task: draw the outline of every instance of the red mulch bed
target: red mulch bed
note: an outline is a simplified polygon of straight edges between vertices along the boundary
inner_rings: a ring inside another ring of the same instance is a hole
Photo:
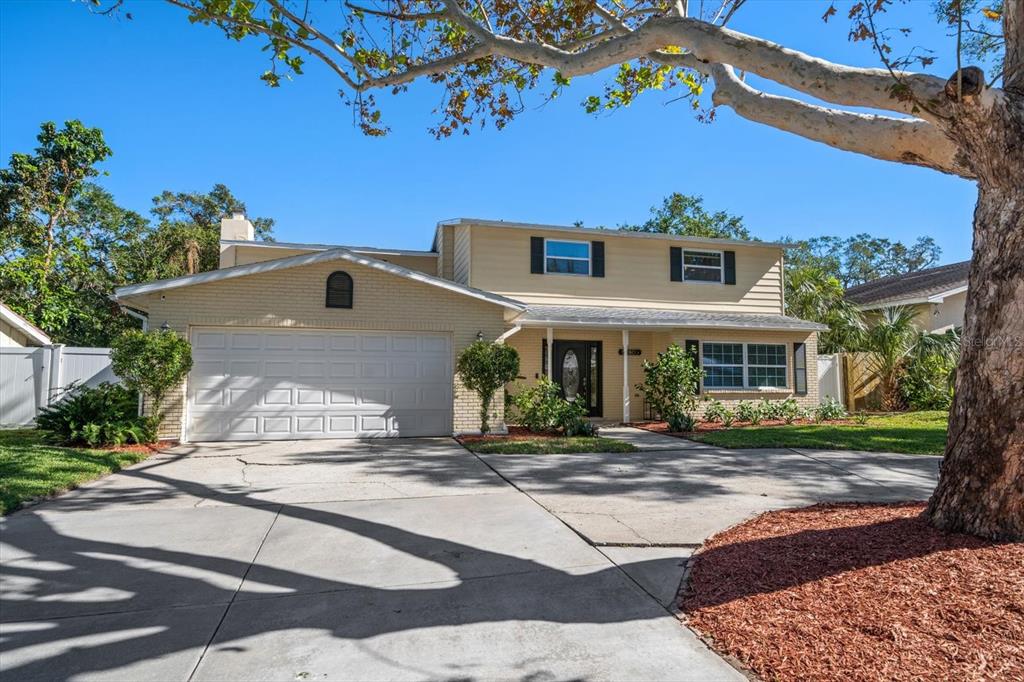
[[[474,443],[496,441],[525,440],[531,440],[539,438],[551,438],[562,437],[562,434],[555,432],[535,432],[520,426],[507,426],[508,434],[468,435],[460,435],[455,439],[461,443]]]
[[[675,432],[670,430],[666,421],[652,421],[650,422],[640,422],[628,424],[634,427],[654,432],[677,437],[685,437],[689,434],[701,432],[717,431],[731,428],[753,426],[750,422],[734,421],[728,428],[719,422],[697,422],[695,430],[688,432]],[[757,427],[769,427],[791,425],[806,425],[819,424],[830,425],[853,424],[853,420],[845,419],[817,422],[807,419],[798,419],[789,424],[782,420],[763,420]]]
[[[1024,680],[1024,543],[998,543],[963,534],[946,534],[929,527],[922,518],[923,502],[892,505],[817,505],[803,509],[769,512],[711,538],[697,555],[681,605],[691,625],[708,638],[715,650],[734,656],[764,679],[793,680]]]
[[[82,448],[85,449],[100,449],[105,451],[122,452],[133,452],[147,454],[153,454],[177,445],[179,441],[171,440],[161,440],[157,442],[149,444],[129,444],[104,446],[97,448]]]

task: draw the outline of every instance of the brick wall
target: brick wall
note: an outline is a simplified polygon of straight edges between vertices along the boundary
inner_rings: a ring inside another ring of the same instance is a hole
[[[478,332],[483,332],[485,338],[494,339],[505,330],[503,308],[497,305],[345,261],[335,261],[252,275],[133,297],[127,302],[148,312],[151,328],[157,328],[165,322],[181,334],[187,335],[197,326],[288,327],[294,328],[448,332],[452,335],[453,367],[459,352],[475,340]],[[479,402],[475,395],[463,388],[456,376],[453,387],[455,398],[452,429],[456,432],[479,430]],[[337,270],[347,271],[354,279],[353,309],[329,309],[324,306],[326,276]],[[167,397],[161,437],[178,439],[183,432],[185,384]],[[498,395],[492,427],[501,424],[503,417],[503,402]]]

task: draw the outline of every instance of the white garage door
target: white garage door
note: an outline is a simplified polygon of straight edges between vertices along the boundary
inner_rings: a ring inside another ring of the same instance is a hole
[[[450,337],[439,334],[347,331],[294,331],[259,329],[196,328],[192,334],[194,364],[188,380],[188,438],[193,441],[382,437],[447,435],[451,433],[452,383]]]

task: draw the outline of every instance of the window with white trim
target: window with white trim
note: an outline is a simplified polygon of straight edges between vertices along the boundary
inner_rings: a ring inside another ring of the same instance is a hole
[[[744,384],[744,357],[743,344],[735,343],[704,343],[702,362],[705,373],[704,385],[708,388],[742,388]]]
[[[683,281],[722,283],[723,279],[723,254],[719,251],[700,251],[687,249],[683,251]]]
[[[702,364],[705,371],[704,387],[712,389],[775,388],[786,388],[788,378],[787,351],[786,344],[736,343],[707,342],[702,344]]]
[[[547,239],[545,243],[545,273],[582,275],[589,276],[591,271],[591,242],[555,240]]]

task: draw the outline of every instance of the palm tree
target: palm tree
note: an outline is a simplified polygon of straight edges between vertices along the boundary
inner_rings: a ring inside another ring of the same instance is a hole
[[[915,323],[917,312],[911,307],[895,306],[882,309],[866,333],[863,348],[869,355],[869,365],[880,381],[882,406],[889,411],[903,408],[900,382],[913,362],[920,362],[930,356],[938,356],[955,364],[959,354],[960,338],[955,330],[940,334],[930,333],[919,330]]]
[[[866,329],[861,312],[844,297],[844,290],[838,279],[821,268],[812,266],[807,266],[792,269],[786,276],[786,313],[795,317],[825,324],[830,328],[818,336],[818,352],[826,354],[858,350],[863,343]]]

